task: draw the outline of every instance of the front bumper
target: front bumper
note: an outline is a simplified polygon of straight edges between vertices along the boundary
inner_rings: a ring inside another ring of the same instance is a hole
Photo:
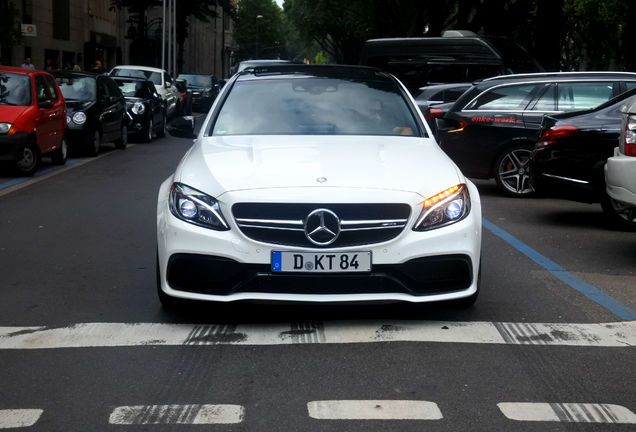
[[[623,155],[616,151],[614,157],[608,158],[605,168],[605,175],[608,195],[615,200],[636,206],[636,157]]]
[[[225,195],[218,201],[231,229],[227,231],[215,231],[190,224],[176,218],[170,213],[167,201],[171,178],[160,187],[158,206],[158,281],[160,289],[167,295],[182,298],[225,302],[244,300],[319,302],[386,301],[427,302],[466,298],[477,291],[481,244],[481,208],[477,191],[473,183],[468,183],[472,202],[470,214],[460,222],[430,231],[417,232],[411,229],[419,214],[418,210],[411,213],[406,227],[396,238],[382,243],[349,247],[312,249],[268,244],[248,239],[239,229],[232,217],[231,205],[248,199],[246,191]],[[371,272],[331,274],[281,273],[271,271],[271,252],[280,251],[340,252],[370,251],[372,258]],[[397,202],[408,202],[415,206],[422,198],[411,193],[400,193]],[[325,199],[329,193],[325,187]]]
[[[18,161],[22,156],[23,150],[29,139],[29,134],[25,132],[18,132],[11,135],[0,135],[0,161]]]

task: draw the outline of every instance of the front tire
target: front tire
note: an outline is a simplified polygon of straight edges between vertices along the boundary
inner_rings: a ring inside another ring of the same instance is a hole
[[[60,146],[55,151],[51,153],[52,162],[57,165],[63,165],[67,162],[68,156],[68,146],[66,136],[64,136],[61,141]]]
[[[167,116],[165,112],[163,114],[163,118],[161,127],[157,134],[158,137],[165,137],[167,134]]]
[[[122,124],[121,131],[121,136],[119,139],[115,141],[115,146],[116,148],[121,150],[126,149],[128,141],[128,133],[127,126],[126,124]]]
[[[143,136],[143,142],[148,143],[152,141],[153,135],[153,123],[152,119],[149,119],[148,124],[145,130],[145,132]]]
[[[15,162],[15,170],[17,174],[21,176],[28,177],[32,176],[38,170],[40,163],[40,153],[38,147],[35,142],[31,141],[25,145],[19,159]]]
[[[636,231],[636,207],[630,205],[613,199],[604,193],[601,199],[601,206],[611,226],[619,230],[632,231]]]
[[[99,131],[95,130],[88,139],[86,150],[89,156],[94,157],[98,155],[100,150],[102,137]]]
[[[534,193],[534,189],[531,183],[531,179],[529,170],[530,158],[533,149],[528,145],[524,144],[519,144],[506,149],[497,159],[494,166],[494,173],[496,182],[498,187],[505,195],[513,197],[528,197]]]

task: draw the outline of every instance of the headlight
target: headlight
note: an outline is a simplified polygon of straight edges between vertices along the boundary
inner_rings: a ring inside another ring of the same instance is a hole
[[[9,135],[14,133],[15,131],[15,129],[11,123],[0,123],[0,134],[7,134]]]
[[[143,114],[145,111],[145,107],[143,103],[139,102],[135,102],[132,107],[132,112],[137,115]]]
[[[80,111],[75,113],[72,118],[73,122],[79,125],[81,125],[85,123],[87,118],[85,113]]]
[[[461,220],[470,212],[470,198],[466,184],[460,184],[439,193],[427,199],[423,203],[423,209],[413,229],[416,231],[424,231],[433,229],[452,224]]]
[[[174,183],[171,188],[170,195],[169,204],[171,212],[174,216],[184,221],[203,227],[221,231],[230,229],[222,214],[217,200],[210,196],[180,183]]]

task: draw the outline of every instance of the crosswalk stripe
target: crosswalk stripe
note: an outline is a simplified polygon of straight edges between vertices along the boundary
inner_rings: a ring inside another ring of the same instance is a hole
[[[135,406],[123,406],[115,408],[109,417],[109,424],[124,425],[167,424],[193,424],[197,425],[208,424],[234,424],[242,422],[244,415],[244,407],[239,405],[186,404],[188,405],[157,405]]]
[[[38,349],[137,346],[214,345],[282,345],[332,343],[426,342],[490,344],[601,347],[636,347],[636,321],[624,321],[612,323],[573,324],[569,323],[508,323],[474,322],[400,321],[389,322],[379,321],[363,322],[337,322],[293,324],[203,325],[153,323],[82,323],[60,328],[36,327],[0,327],[0,349]]]
[[[7,429],[29,427],[34,425],[39,419],[44,410],[40,409],[7,409],[5,410],[0,410],[0,429]]]
[[[599,423],[622,424],[636,424],[636,415],[626,407],[620,405],[608,404],[578,403],[499,403],[498,406],[501,411],[508,419],[520,421],[568,422],[569,423]]]
[[[312,401],[307,404],[308,411],[311,418],[323,420],[438,420],[443,418],[441,411],[435,403],[426,401],[406,400],[326,400],[322,401]]]

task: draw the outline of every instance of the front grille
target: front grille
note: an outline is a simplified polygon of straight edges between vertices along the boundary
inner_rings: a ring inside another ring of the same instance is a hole
[[[237,203],[232,208],[233,216],[242,233],[251,239],[262,242],[273,244],[313,248],[357,246],[385,242],[398,236],[404,229],[410,215],[410,206],[406,204],[321,204]],[[318,209],[326,209],[338,216],[340,233],[334,242],[323,246],[315,244],[309,240],[305,234],[305,223],[309,214]]]

